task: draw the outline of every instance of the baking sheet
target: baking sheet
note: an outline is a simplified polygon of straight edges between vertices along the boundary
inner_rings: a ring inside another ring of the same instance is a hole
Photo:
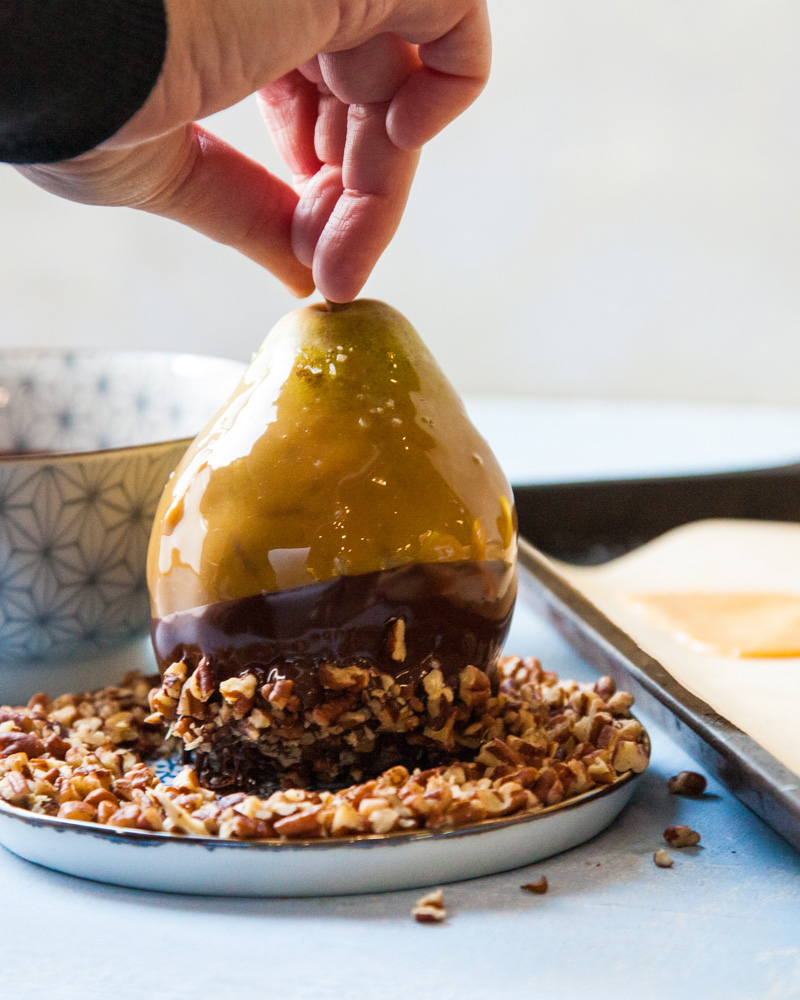
[[[800,851],[800,779],[764,748],[672,678],[668,671],[562,578],[534,546],[523,540],[520,547],[520,596],[534,606],[591,663],[635,694],[639,705],[753,811]],[[772,520],[800,520],[800,471],[795,467],[777,470],[652,480],[585,483],[515,488],[522,535],[535,539],[548,555],[577,563],[600,563],[632,549],[674,526],[705,517],[742,517]]]

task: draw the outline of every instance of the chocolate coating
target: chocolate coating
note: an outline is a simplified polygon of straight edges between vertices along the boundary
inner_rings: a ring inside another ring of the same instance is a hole
[[[423,563],[367,574],[341,577],[301,588],[220,602],[163,617],[153,622],[153,641],[160,670],[181,659],[196,665],[204,656],[217,682],[252,671],[264,680],[289,679],[305,704],[313,704],[318,693],[315,673],[322,662],[337,665],[367,662],[402,683],[415,683],[436,661],[446,679],[454,680],[466,664],[486,665],[497,661],[509,627],[517,588],[516,566],[503,561],[461,561],[457,562]],[[404,657],[393,656],[392,632],[399,618],[404,619]]]

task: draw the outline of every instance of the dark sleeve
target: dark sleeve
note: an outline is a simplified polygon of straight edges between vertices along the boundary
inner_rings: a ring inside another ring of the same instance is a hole
[[[0,161],[22,164],[58,161],[82,154],[114,134],[144,104],[159,76],[166,50],[167,28],[164,0],[0,0]]]

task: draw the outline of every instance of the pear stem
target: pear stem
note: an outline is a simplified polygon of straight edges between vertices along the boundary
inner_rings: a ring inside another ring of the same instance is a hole
[[[350,304],[349,302],[339,303],[331,301],[326,298],[325,301],[327,311],[332,312],[337,312],[342,311],[347,308]]]

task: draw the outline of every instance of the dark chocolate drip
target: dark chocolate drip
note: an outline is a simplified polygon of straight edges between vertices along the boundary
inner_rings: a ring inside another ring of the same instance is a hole
[[[404,683],[415,681],[437,661],[445,676],[452,678],[468,663],[484,668],[498,659],[509,627],[517,589],[516,568],[503,561],[466,561],[421,563],[363,575],[343,576],[319,584],[215,603],[153,621],[153,643],[160,670],[181,659],[196,663],[204,655],[219,682],[248,670],[294,680],[296,693],[309,695],[316,686],[315,671],[320,663],[342,664],[365,660]],[[404,621],[405,658],[392,657],[392,634],[399,617]]]

